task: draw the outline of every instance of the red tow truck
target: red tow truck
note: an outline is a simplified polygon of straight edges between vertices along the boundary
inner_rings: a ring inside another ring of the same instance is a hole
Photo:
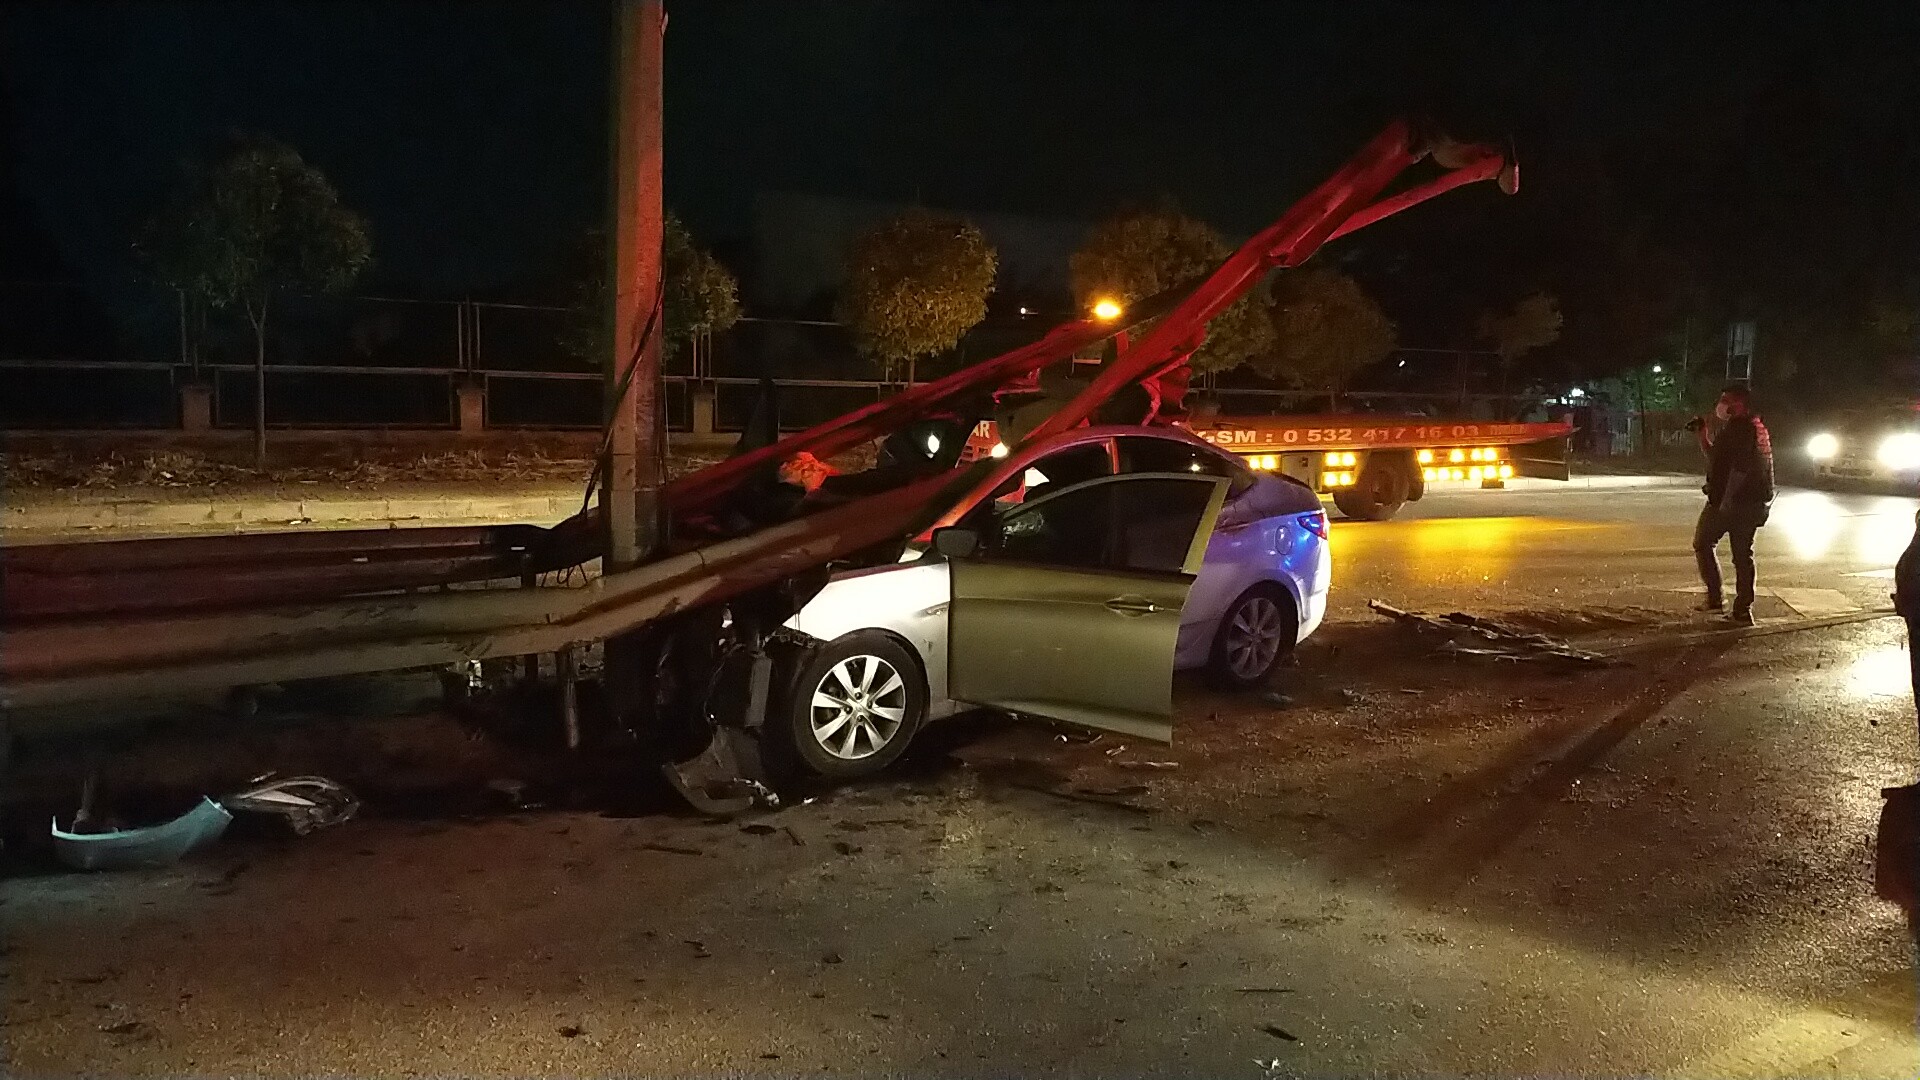
[[[1418,501],[1432,485],[1470,485],[1497,489],[1516,476],[1566,481],[1570,422],[1514,423],[1362,414],[1214,419],[1190,424],[1199,437],[1243,456],[1252,468],[1285,472],[1327,494],[1345,517],[1363,520],[1386,520],[1407,502]]]
[[[1567,448],[1572,422],[1522,423],[1366,414],[1257,417],[1196,417],[1176,422],[1207,441],[1241,456],[1251,469],[1281,472],[1304,482],[1328,497],[1346,518],[1373,521],[1390,519],[1405,503],[1421,500],[1430,485],[1498,488],[1514,477],[1568,480]],[[968,457],[992,455],[1000,442],[996,424],[986,420],[976,426],[969,440]]]

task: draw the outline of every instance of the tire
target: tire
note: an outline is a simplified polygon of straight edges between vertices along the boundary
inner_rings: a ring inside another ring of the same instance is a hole
[[[1273,583],[1263,583],[1248,589],[1230,605],[1219,624],[1209,659],[1208,674],[1211,681],[1225,690],[1249,690],[1264,684],[1276,667],[1293,651],[1299,633],[1299,618],[1294,602],[1285,588]]]
[[[1346,518],[1379,522],[1391,518],[1408,499],[1412,489],[1411,468],[1403,454],[1370,454],[1356,484],[1352,487],[1336,489],[1333,494],[1333,502]]]
[[[770,725],[782,751],[801,769],[816,776],[841,780],[867,777],[881,772],[902,755],[924,721],[929,700],[926,680],[917,656],[893,638],[878,631],[859,631],[813,649],[798,669],[785,707]]]

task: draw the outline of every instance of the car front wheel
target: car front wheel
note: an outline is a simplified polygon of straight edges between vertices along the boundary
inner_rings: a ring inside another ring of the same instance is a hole
[[[1216,684],[1228,689],[1249,689],[1262,685],[1284,658],[1290,653],[1298,635],[1299,625],[1291,599],[1282,587],[1269,583],[1253,587],[1239,597],[1223,617],[1217,631],[1208,671]]]
[[[884,633],[865,631],[848,635],[813,650],[796,675],[790,700],[775,730],[781,741],[807,772],[831,779],[851,779],[873,775],[885,769],[904,752],[924,720],[928,702],[927,686],[918,661],[906,647]]]

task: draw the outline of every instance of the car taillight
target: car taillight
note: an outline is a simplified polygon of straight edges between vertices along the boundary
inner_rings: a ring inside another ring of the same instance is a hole
[[[1306,529],[1323,540],[1328,538],[1328,520],[1324,511],[1314,511],[1299,515],[1298,521]]]

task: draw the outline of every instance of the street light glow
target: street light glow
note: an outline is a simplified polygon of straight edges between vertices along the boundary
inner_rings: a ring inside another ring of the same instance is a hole
[[[1119,303],[1110,298],[1100,298],[1092,305],[1092,314],[1101,321],[1112,321],[1120,316],[1123,309]]]
[[[1651,369],[1652,373],[1657,375],[1662,373],[1662,366],[1658,364],[1654,364]]]

